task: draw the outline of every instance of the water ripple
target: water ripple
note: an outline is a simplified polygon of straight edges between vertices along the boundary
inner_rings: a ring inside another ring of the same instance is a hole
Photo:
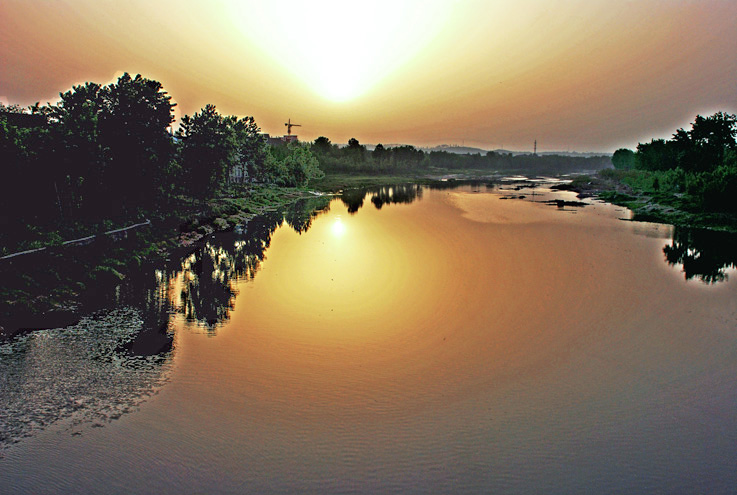
[[[142,329],[143,321],[139,312],[131,308],[122,308],[83,318],[78,324],[60,329],[44,330],[30,333],[0,346],[0,451],[62,420],[68,420],[70,434],[81,434],[80,427],[84,425],[102,426],[135,408],[158,390],[166,382],[172,359],[170,354],[147,356],[135,356],[123,350],[124,345],[132,340]]]

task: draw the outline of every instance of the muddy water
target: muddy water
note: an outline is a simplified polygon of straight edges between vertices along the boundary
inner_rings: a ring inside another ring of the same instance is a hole
[[[139,308],[120,307],[83,321],[78,327],[36,333],[3,348],[1,394],[6,444],[0,460],[0,485],[10,492],[323,493],[633,492],[729,492],[737,482],[737,293],[731,263],[717,260],[700,272],[692,266],[700,253],[695,239],[668,226],[622,221],[628,212],[605,204],[560,208],[543,202],[555,197],[545,188],[518,191],[489,189],[482,185],[451,189],[387,188],[371,194],[347,194],[314,215],[296,209],[250,226],[245,233],[222,236],[169,269],[153,274],[170,342],[158,356],[131,356],[128,329],[146,319]],[[104,327],[106,337],[88,337]],[[524,193],[525,200],[503,198]]]

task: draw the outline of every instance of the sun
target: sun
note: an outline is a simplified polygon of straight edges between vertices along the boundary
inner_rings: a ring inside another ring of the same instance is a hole
[[[343,223],[340,217],[337,217],[333,223],[331,227],[331,231],[335,237],[342,237],[346,231],[346,227]]]
[[[380,81],[391,74],[423,49],[437,34],[447,16],[443,15],[450,3],[433,0],[377,0],[373,2],[345,2],[341,0],[314,0],[309,2],[301,1],[286,1],[276,2],[232,1],[232,8],[239,20],[243,33],[272,59],[317,94],[330,101],[342,102],[354,99],[364,94]]]

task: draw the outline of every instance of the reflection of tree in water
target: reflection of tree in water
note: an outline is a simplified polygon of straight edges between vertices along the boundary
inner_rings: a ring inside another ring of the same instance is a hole
[[[234,306],[236,293],[235,283],[239,280],[253,278],[264,258],[264,251],[269,246],[272,234],[283,221],[282,213],[270,212],[251,221],[243,235],[226,234],[212,238],[181,262],[181,279],[180,302],[175,309],[184,315],[187,320],[204,324],[211,330],[227,319]]]
[[[381,187],[371,193],[371,201],[377,209],[381,209],[383,205],[394,204],[407,204],[411,203],[422,196],[423,187],[419,185],[400,185],[398,186],[389,186]]]
[[[178,304],[173,304],[173,297],[169,299],[174,310],[183,314],[187,320],[205,325],[212,332],[217,326],[228,319],[233,308],[237,294],[236,283],[241,280],[253,279],[265,257],[265,250],[269,247],[272,235],[278,227],[285,223],[301,234],[309,229],[315,217],[327,211],[331,197],[320,197],[296,202],[283,212],[270,212],[251,220],[243,234],[229,233],[215,236],[182,261],[180,269],[182,281]],[[175,277],[167,278],[166,283],[170,284]]]
[[[715,283],[727,280],[725,270],[737,267],[737,235],[723,232],[682,228],[676,227],[671,245],[666,245],[663,249],[667,262],[671,265],[677,264],[682,265],[685,278],[690,279],[695,277],[706,283]]]
[[[340,198],[351,214],[355,213],[362,207],[367,195],[377,209],[381,209],[385,205],[402,203],[407,204],[422,198],[424,189],[441,190],[455,189],[464,186],[471,186],[473,192],[480,192],[484,190],[493,188],[497,185],[479,180],[450,180],[448,181],[436,181],[427,185],[407,184],[358,189],[349,189],[342,192]]]
[[[311,226],[314,219],[318,216],[329,211],[329,205],[332,198],[329,196],[321,196],[313,198],[303,199],[288,206],[284,213],[284,221],[296,232],[301,234],[307,231]]]
[[[128,306],[83,318],[74,325],[64,328],[38,331],[25,334],[8,342],[0,343],[0,424],[0,452],[7,447],[62,420],[67,420],[68,429],[73,434],[81,434],[84,425],[102,426],[115,420],[138,406],[166,382],[171,365],[171,346],[160,353],[141,355],[129,351],[130,344],[138,339],[138,335],[146,331],[141,312]]]
[[[364,199],[369,190],[363,189],[349,189],[342,192],[340,196],[341,200],[347,208],[349,214],[353,214],[357,212],[363,205]]]
[[[422,197],[423,186],[417,185],[397,185],[393,186],[384,186],[376,188],[356,189],[352,189],[342,192],[340,198],[347,208],[350,214],[356,213],[363,205],[366,196],[369,196],[371,201],[377,209],[381,209],[385,205],[390,204],[407,203],[411,203],[417,199]]]
[[[215,247],[209,241],[203,248],[196,251],[185,263],[185,278],[181,292],[182,306],[185,317],[190,321],[202,321],[212,326],[228,318],[229,311],[233,308],[235,292],[232,287],[226,265],[228,260],[222,248]]]
[[[100,311],[70,327],[28,333],[8,342],[0,342],[0,448],[0,453],[10,445],[63,419],[67,418],[71,434],[80,434],[85,425],[101,426],[134,409],[165,383],[172,361],[174,337],[170,327],[171,312],[181,313],[189,320],[205,325],[211,333],[222,322],[228,319],[235,302],[236,281],[255,277],[275,230],[285,221],[299,233],[306,232],[316,215],[325,210],[331,198],[316,198],[291,206],[285,214],[274,212],[252,219],[243,234],[229,233],[216,236],[180,261],[151,269],[133,270],[117,290],[113,301],[103,295],[94,304],[104,307],[113,302],[118,309]]]

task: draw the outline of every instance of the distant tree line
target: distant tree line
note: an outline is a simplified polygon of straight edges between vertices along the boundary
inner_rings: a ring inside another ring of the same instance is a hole
[[[90,81],[60,94],[59,102],[42,106],[38,103],[28,108],[0,105],[0,168],[2,191],[0,198],[0,228],[5,233],[26,226],[68,225],[77,222],[93,222],[105,219],[130,218],[142,209],[159,209],[173,198],[182,196],[205,199],[224,192],[235,182],[263,182],[302,187],[311,179],[322,175],[308,145],[268,146],[253,118],[221,115],[214,105],[208,105],[192,115],[184,115],[177,131],[172,130],[175,105],[158,81],[126,73],[115,82],[105,86]]]
[[[555,174],[586,170],[597,170],[611,166],[610,158],[606,156],[582,157],[575,157],[556,155],[519,154],[488,152],[484,155],[480,154],[458,154],[445,151],[432,151],[428,153],[409,145],[386,147],[379,143],[371,152],[355,138],[350,139],[347,146],[340,147],[332,143],[327,137],[321,136],[314,141],[311,148],[320,163],[320,168],[326,172],[379,174],[423,171],[431,169],[456,170],[470,169],[509,172],[542,173]]]
[[[616,169],[649,171],[653,190],[667,192],[684,193],[690,196],[698,206],[709,211],[722,211],[737,212],[737,116],[722,111],[707,117],[697,115],[689,130],[679,129],[674,133],[671,139],[654,139],[647,143],[639,143],[635,151],[627,149],[618,149],[611,158]]]

